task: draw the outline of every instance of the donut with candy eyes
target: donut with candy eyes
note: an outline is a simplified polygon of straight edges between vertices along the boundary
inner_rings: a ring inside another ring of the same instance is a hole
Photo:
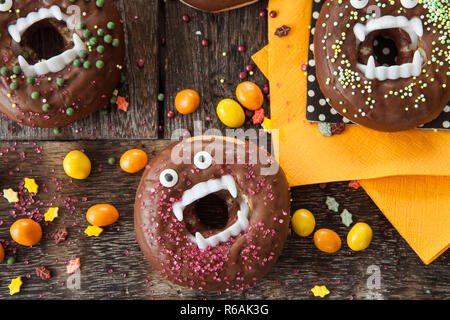
[[[0,63],[0,111],[10,119],[26,126],[52,128],[63,127],[96,111],[101,107],[109,103],[120,78],[121,68],[124,58],[124,34],[121,19],[113,0],[94,1],[74,0],[4,0],[0,5],[0,52],[2,59]],[[49,40],[45,43],[49,31],[57,35],[60,41]],[[39,39],[44,42],[37,45]],[[50,56],[54,51],[56,55]]]
[[[137,240],[145,256],[156,271],[173,283],[186,287],[207,290],[240,290],[251,287],[273,267],[281,252],[288,234],[290,217],[290,193],[285,175],[266,151],[251,143],[236,139],[211,136],[201,136],[188,139],[172,144],[152,159],[143,175],[137,192],[135,204],[135,228]],[[225,225],[218,227],[201,219],[199,203],[212,194],[221,199],[228,211]],[[264,168],[272,168],[266,172]],[[268,161],[258,161],[264,158]]]
[[[377,130],[391,132],[412,129],[435,119],[442,111],[450,98],[450,33],[450,3],[446,0],[327,0],[322,8],[314,30],[314,53],[316,64],[317,80],[329,104],[342,115],[353,122]],[[396,47],[397,55],[393,57],[393,62],[387,64],[373,52],[377,38],[393,41]]]
[[[181,0],[181,2],[196,9],[203,11],[212,12],[214,13],[226,11],[239,8],[248,5],[258,2],[260,0]]]

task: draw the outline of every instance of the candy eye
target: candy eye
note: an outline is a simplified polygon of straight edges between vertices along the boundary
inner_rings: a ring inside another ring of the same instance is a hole
[[[4,1],[0,1],[0,11],[3,12],[10,10],[12,6],[13,2],[13,0],[2,0]]]
[[[415,7],[418,3],[418,0],[401,0],[401,3],[404,8],[411,9]]]
[[[206,169],[210,167],[212,163],[212,157],[209,153],[205,151],[200,151],[202,152],[198,152],[194,157],[194,165],[200,169]]]
[[[369,0],[352,0],[350,1],[352,6],[357,9],[361,9],[365,7],[368,4]]]
[[[168,188],[172,187],[176,185],[178,181],[178,175],[175,170],[170,169],[166,169],[162,171],[160,175],[160,182],[163,186]]]

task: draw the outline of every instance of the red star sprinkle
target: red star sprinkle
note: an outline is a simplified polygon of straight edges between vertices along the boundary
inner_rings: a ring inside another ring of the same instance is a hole
[[[117,102],[116,102],[118,106],[118,109],[127,112],[128,110],[129,104],[124,97],[118,96],[117,98]]]
[[[359,189],[361,186],[358,181],[354,180],[352,181],[350,181],[348,185],[351,187],[355,189]]]

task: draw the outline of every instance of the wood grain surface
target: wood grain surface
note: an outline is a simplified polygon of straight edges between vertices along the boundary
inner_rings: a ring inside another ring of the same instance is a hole
[[[3,118],[0,122],[0,190],[11,188],[18,191],[25,177],[35,178],[40,187],[38,194],[33,197],[23,191],[22,200],[16,207],[0,197],[0,239],[6,247],[6,260],[0,264],[0,299],[300,299],[316,299],[309,290],[316,285],[326,285],[332,292],[325,299],[450,299],[450,279],[448,253],[444,254],[430,265],[425,266],[361,188],[354,190],[346,182],[292,188],[292,211],[301,208],[309,209],[316,215],[317,227],[335,229],[343,240],[348,231],[337,214],[328,211],[325,202],[327,196],[335,197],[341,207],[351,211],[354,222],[363,221],[369,223],[374,230],[374,239],[369,249],[356,253],[350,251],[344,241],[342,249],[335,254],[326,254],[316,250],[311,237],[301,238],[294,234],[290,235],[277,265],[256,287],[242,292],[206,292],[191,290],[174,285],[157,275],[144,258],[135,239],[133,227],[133,205],[140,174],[128,174],[122,171],[117,162],[122,153],[131,148],[142,148],[151,157],[170,143],[169,138],[176,129],[185,129],[194,134],[195,120],[203,127],[224,129],[215,113],[215,106],[221,99],[234,97],[234,89],[240,81],[239,75],[250,62],[250,56],[267,43],[267,21],[258,14],[268,5],[265,1],[234,11],[217,14],[198,12],[174,0],[120,0],[116,3],[123,16],[127,40],[126,83],[120,90],[130,101],[130,109],[126,114],[109,105],[107,116],[99,112],[69,128],[63,128],[61,135],[55,136],[51,130],[33,130],[14,125]],[[45,237],[37,246],[29,248],[10,243],[9,228],[16,219],[30,215],[41,218],[49,206],[59,206],[61,215],[51,223],[42,223]],[[105,202],[115,205],[121,213],[118,223],[106,228],[99,238],[89,237],[83,233],[88,224],[85,217],[86,211],[92,205]],[[84,150],[93,163],[92,175],[86,180],[73,181],[63,172],[62,162],[64,155],[73,149]],[[202,96],[201,108],[190,116],[167,117],[167,111],[174,110],[173,103],[176,92],[186,88],[196,89]],[[81,258],[80,289],[67,288],[66,262],[76,257]],[[371,289],[366,283],[371,275],[367,269],[371,267],[380,270],[381,281],[380,288]],[[24,284],[19,294],[10,297],[8,286],[11,279],[22,276]],[[69,235],[65,242],[58,244],[51,238],[53,231],[63,226],[68,227]],[[36,276],[35,267],[46,265],[54,276],[49,280],[42,280]],[[262,86],[267,82],[259,71],[248,78]],[[107,163],[108,157],[116,157],[116,164],[112,166]],[[158,102],[157,93],[165,93],[165,101]],[[144,68],[137,68],[138,59],[145,59]],[[201,46],[202,39],[209,39],[209,47]],[[9,266],[6,261],[12,255],[16,262]],[[245,53],[237,51],[239,44],[246,47]],[[182,15],[189,15],[190,22],[183,22]],[[265,109],[270,110],[266,100]]]

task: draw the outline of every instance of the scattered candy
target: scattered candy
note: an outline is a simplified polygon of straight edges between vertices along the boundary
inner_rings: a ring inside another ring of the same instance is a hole
[[[118,107],[118,109],[127,112],[128,110],[129,104],[125,98],[118,95],[116,103]]]
[[[88,235],[89,237],[93,236],[98,237],[103,231],[103,229],[97,226],[89,226],[85,229],[84,233]]]
[[[3,192],[3,197],[8,200],[9,203],[14,203],[19,202],[18,195],[19,194],[12,189],[10,188],[8,189],[4,189]]]
[[[30,193],[35,193],[35,195],[38,191],[38,187],[39,187],[36,183],[35,179],[33,178],[25,178],[25,182],[24,186],[28,191]]]
[[[11,282],[9,286],[10,291],[10,295],[13,295],[20,292],[21,287],[23,283],[21,278],[20,276],[16,278],[11,280]]]
[[[70,260],[67,266],[67,273],[71,274],[76,272],[80,267],[81,265],[80,258],[77,257],[76,259]]]
[[[80,180],[86,179],[90,175],[91,169],[91,162],[89,158],[82,152],[77,150],[75,150],[68,153],[64,159],[63,164],[64,170],[69,177]]]
[[[57,216],[58,218],[58,214],[59,208],[57,207],[52,207],[48,209],[48,210],[44,215],[45,222],[46,221],[52,222]]]
[[[361,187],[360,183],[356,180],[352,180],[354,181],[350,181],[348,185],[348,186],[353,188],[355,189],[359,189]]]
[[[329,210],[331,210],[335,212],[338,212],[339,208],[339,204],[334,197],[327,196],[326,203],[327,206]]]
[[[322,135],[325,136],[332,136],[331,124],[329,123],[323,122],[319,122],[318,124],[318,128]]]
[[[253,111],[258,109],[262,106],[264,101],[264,97],[262,91],[255,83],[248,81],[239,84],[236,89],[236,95],[237,99],[241,104],[244,107],[248,109]]]
[[[189,114],[194,112],[198,109],[200,102],[200,98],[199,94],[195,91],[190,89],[186,89],[181,91],[176,95],[175,102],[175,107],[179,113],[184,114]]]
[[[0,263],[3,262],[4,258],[5,258],[5,254],[3,246],[0,244]]]
[[[42,228],[38,223],[31,219],[19,219],[11,226],[10,231],[11,236],[14,241],[21,245],[26,246],[32,246],[36,244],[41,240],[42,236]]]
[[[217,113],[220,120],[227,126],[233,128],[241,127],[245,121],[245,113],[241,106],[234,100],[230,99],[225,99],[220,101],[217,107]]]
[[[253,116],[252,115],[252,120],[253,124],[259,124],[263,122],[265,113],[263,108],[259,108],[261,109],[256,110]]]
[[[55,242],[57,244],[58,244],[66,240],[68,235],[68,231],[66,227],[65,227],[58,229],[54,236]]]
[[[88,222],[95,226],[101,227],[110,225],[114,223],[118,220],[119,216],[119,212],[114,206],[107,204],[99,204],[93,206],[88,209],[86,216]]]
[[[292,225],[294,232],[298,235],[302,237],[306,237],[310,235],[314,230],[316,224],[314,216],[309,210],[305,209],[300,209],[296,211],[295,212],[291,220]]]
[[[135,173],[141,170],[147,165],[148,161],[148,157],[146,153],[142,150],[138,149],[127,150],[121,157],[120,160],[120,166],[125,172],[130,173]]]
[[[314,237],[314,243],[317,248],[322,251],[328,253],[334,253],[338,251],[341,247],[342,243],[340,238],[337,233],[329,229],[320,229],[315,232]]]
[[[273,129],[273,124],[272,120],[266,117],[265,116],[264,120],[261,125],[262,125],[263,129],[268,133],[271,133],[274,128]]]
[[[340,215],[342,222],[346,227],[349,227],[353,222],[352,218],[352,214],[346,209],[344,209],[342,213]]]
[[[317,298],[317,296],[323,298],[330,293],[330,292],[325,285],[321,286],[316,285],[316,286],[311,289],[311,291]]]
[[[370,245],[373,236],[373,232],[371,228],[367,223],[363,223],[359,222],[354,225],[349,232],[347,236],[347,243],[350,249],[354,251],[360,251],[366,249]]]
[[[47,280],[51,278],[51,271],[47,268],[44,266],[39,266],[35,268],[36,272],[36,275],[42,279],[43,280]]]

